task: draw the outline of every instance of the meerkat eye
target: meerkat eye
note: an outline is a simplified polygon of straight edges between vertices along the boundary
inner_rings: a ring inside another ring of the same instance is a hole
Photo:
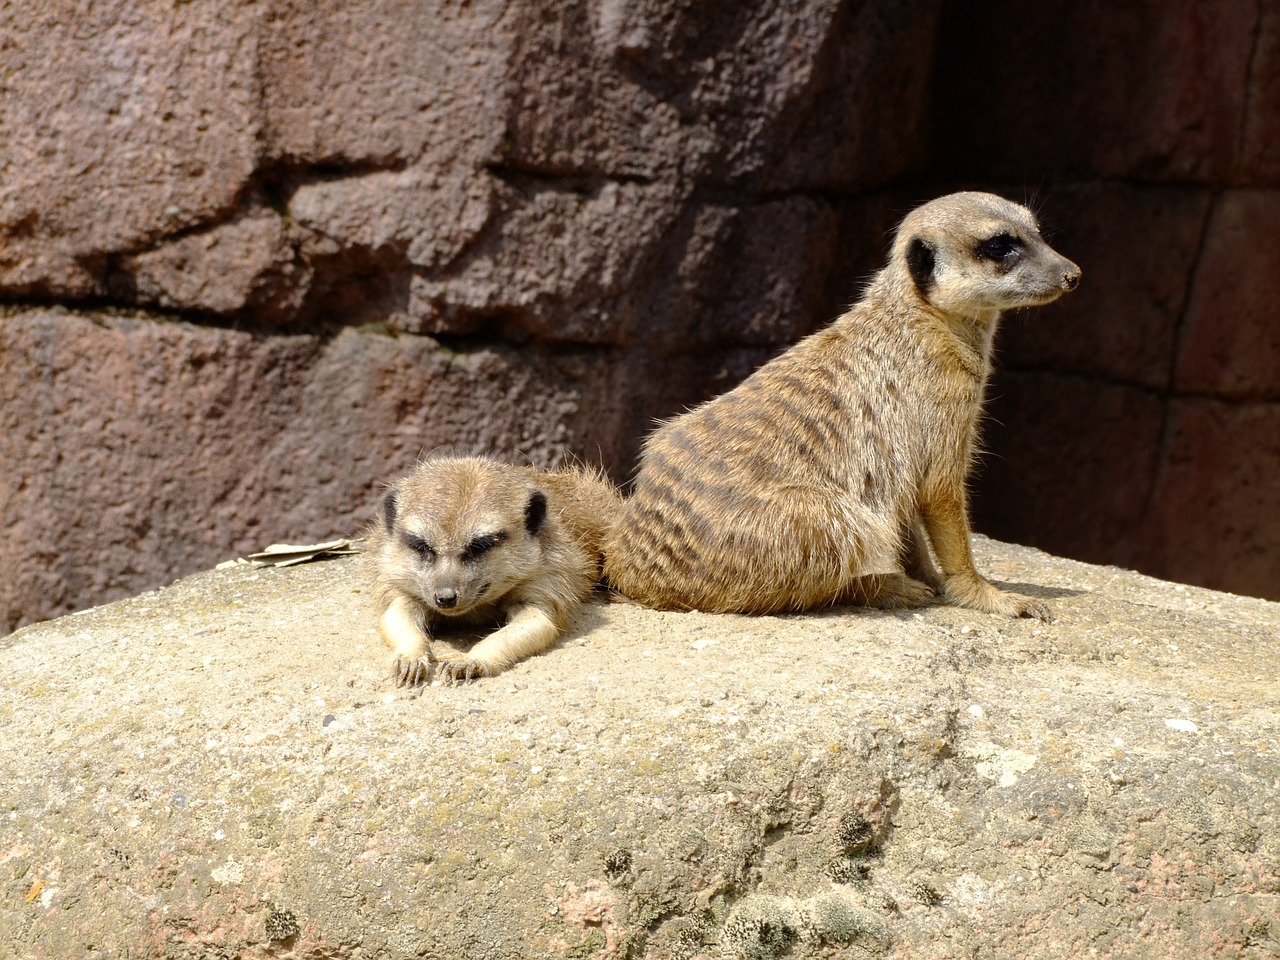
[[[1023,247],[1023,241],[1004,231],[978,244],[976,251],[978,257],[997,262],[1005,262]]]
[[[465,562],[472,562],[477,560],[490,550],[508,539],[507,534],[502,532],[475,537],[464,549],[461,554],[461,559]]]
[[[434,563],[436,556],[434,549],[424,540],[411,534],[404,534],[403,541],[407,547],[415,551],[423,562],[429,564]]]

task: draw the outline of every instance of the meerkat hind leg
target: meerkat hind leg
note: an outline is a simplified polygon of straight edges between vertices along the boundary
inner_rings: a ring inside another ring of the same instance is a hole
[[[467,681],[496,675],[516,663],[553,645],[561,633],[560,628],[544,609],[534,604],[525,604],[515,609],[506,624],[479,642],[466,655],[441,661],[439,665],[441,676],[449,682]]]
[[[927,584],[935,594],[941,593],[943,589],[943,578],[932,559],[927,534],[924,529],[920,518],[916,516],[904,524],[901,558],[906,575],[911,579]]]
[[[394,599],[383,614],[379,622],[381,635],[396,655],[392,667],[392,673],[398,687],[413,686],[427,683],[431,680],[433,666],[430,656],[429,640],[420,614],[408,599],[402,596]]]
[[[927,584],[901,573],[886,573],[857,577],[840,601],[883,610],[907,609],[923,605],[935,596],[935,590]]]

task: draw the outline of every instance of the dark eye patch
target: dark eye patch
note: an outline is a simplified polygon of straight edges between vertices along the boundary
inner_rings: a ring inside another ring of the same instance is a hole
[[[430,544],[418,537],[407,533],[402,535],[402,542],[408,547],[416,552],[425,563],[433,563],[436,558],[436,553]]]
[[[525,526],[528,533],[534,536],[538,535],[546,518],[547,510],[547,500],[544,493],[535,490],[531,494],[526,506],[525,515]]]
[[[473,562],[481,557],[491,549],[507,540],[508,536],[504,531],[477,537],[467,544],[460,556],[464,562]]]
[[[936,263],[936,255],[934,249],[921,238],[916,237],[911,240],[907,250],[907,257],[908,269],[917,288],[922,296],[927,296],[934,283],[933,275]]]
[[[1024,245],[1022,241],[1007,232],[1003,232],[979,243],[976,249],[976,253],[979,258],[997,262],[1003,262],[1022,249]]]

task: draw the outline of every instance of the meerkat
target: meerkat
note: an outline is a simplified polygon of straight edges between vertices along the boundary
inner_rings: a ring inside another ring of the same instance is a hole
[[[424,460],[411,472],[391,485],[368,532],[368,551],[375,569],[375,601],[380,609],[379,632],[395,654],[393,673],[398,686],[426,684],[436,668],[447,683],[494,676],[517,662],[551,647],[600,579],[605,529],[620,508],[619,492],[599,472],[577,467],[548,470],[510,465],[491,458],[438,456]],[[503,625],[479,641],[463,656],[436,661],[430,643],[433,632],[446,623],[479,629],[499,622]]]
[[[1048,607],[1034,599],[1000,590],[979,575],[971,555],[966,480],[973,459],[996,327],[1003,310],[1047,304],[1078,285],[1081,270],[1047,245],[1030,210],[993,194],[966,192],[941,197],[908,213],[896,233],[888,264],[871,279],[861,300],[828,327],[804,339],[727,393],[661,425],[644,444],[634,488],[606,545],[605,578],[624,596],[658,608],[766,614],[853,603],[888,609],[915,606],[939,595],[952,604],[998,614],[1049,618]]]

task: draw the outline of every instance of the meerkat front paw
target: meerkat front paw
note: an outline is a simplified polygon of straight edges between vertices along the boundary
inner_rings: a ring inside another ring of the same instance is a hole
[[[1042,601],[1015,593],[1003,591],[981,578],[968,575],[958,575],[948,578],[944,588],[946,598],[956,605],[985,612],[1014,617],[1027,617],[1047,621],[1053,618],[1049,606]]]
[[[419,657],[408,657],[400,656],[393,661],[392,674],[398,687],[425,685],[429,683],[432,677],[434,664],[425,656]]]
[[[1051,609],[1045,602],[1032,598],[1015,594],[1005,595],[1015,601],[1012,615],[1037,619],[1047,622],[1053,619]]]
[[[990,611],[1013,617],[1032,618],[1048,622],[1051,618],[1051,611],[1047,604],[1039,600],[1020,594],[1002,591],[991,586],[989,597],[992,605]]]
[[[439,664],[441,679],[451,685],[476,680],[495,675],[496,671],[483,661],[472,659],[447,660]]]

